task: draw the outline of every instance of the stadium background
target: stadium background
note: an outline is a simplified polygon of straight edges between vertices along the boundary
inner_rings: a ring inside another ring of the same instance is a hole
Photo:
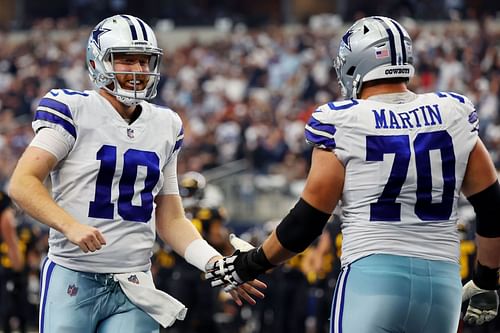
[[[186,136],[179,164],[179,173],[188,214],[212,244],[227,253],[231,252],[225,237],[230,230],[258,243],[298,197],[307,172],[310,152],[303,139],[303,126],[315,106],[339,98],[336,78],[331,66],[341,32],[356,18],[366,15],[385,15],[400,19],[413,38],[417,73],[410,86],[416,92],[452,90],[466,95],[476,104],[481,123],[480,134],[499,169],[500,163],[499,81],[500,77],[500,2],[464,0],[421,1],[413,0],[381,0],[368,3],[360,0],[255,0],[251,1],[171,0],[131,1],[124,0],[22,1],[0,0],[0,182],[0,188],[5,188],[16,161],[32,137],[30,122],[38,100],[51,88],[91,89],[84,63],[86,41],[91,27],[105,17],[119,12],[140,16],[153,27],[164,50],[162,77],[155,103],[171,107],[183,117]],[[239,309],[222,294],[209,288],[200,275],[159,242],[153,260],[153,269],[158,286],[180,298],[191,310],[186,322],[176,324],[165,332],[202,333],[327,332],[329,300],[338,270],[338,221],[334,219],[320,241],[299,257],[266,276],[270,286],[267,298],[257,306]],[[46,228],[19,212],[18,227],[28,265],[22,274],[11,272],[4,244],[0,244],[0,330],[35,331],[38,300],[38,273],[40,260],[46,252]],[[474,215],[465,200],[461,203],[462,277],[468,279],[474,251]],[[464,327],[463,332],[476,333],[500,332],[500,319],[479,328]]]

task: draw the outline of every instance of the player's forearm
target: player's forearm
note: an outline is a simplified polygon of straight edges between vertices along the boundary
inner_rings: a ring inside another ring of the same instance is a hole
[[[296,253],[288,250],[282,246],[277,237],[274,230],[273,232],[263,244],[262,247],[265,255],[269,262],[274,265],[278,265],[281,263],[286,261],[296,255]]]
[[[28,175],[13,175],[9,188],[9,193],[11,197],[25,212],[36,220],[63,233],[76,221],[54,201],[47,189],[37,177]]]
[[[202,270],[204,270],[206,262],[197,261],[192,259],[196,256],[202,257],[204,261],[208,261],[214,255],[220,255],[212,247],[205,242],[202,242],[202,237],[191,222],[185,216],[180,196],[176,194],[170,195],[160,195],[155,199],[156,205],[156,230],[161,239],[171,246],[174,251],[185,258],[186,260]]]
[[[476,234],[476,240],[478,248],[477,253],[477,260],[483,265],[492,268],[496,268],[500,267],[500,237],[490,238],[483,237]]]
[[[222,257],[222,255],[204,240],[194,226],[186,217],[179,217],[171,220],[166,223],[160,223],[157,229],[160,237],[168,244],[172,247],[175,252],[184,257],[187,262],[196,267],[202,271],[206,271],[208,263],[214,260]]]
[[[157,225],[157,231],[159,236],[163,240],[177,253],[182,256],[184,256],[186,249],[192,241],[202,238],[192,223],[186,218],[178,217],[180,218],[175,219],[165,222],[165,226]]]

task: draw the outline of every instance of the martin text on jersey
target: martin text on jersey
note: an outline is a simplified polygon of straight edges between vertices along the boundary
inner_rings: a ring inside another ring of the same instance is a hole
[[[389,109],[382,108],[380,109],[371,109],[374,116],[375,129],[397,129],[416,128],[439,125],[442,125],[442,118],[441,113],[437,104],[432,105],[422,105],[408,111],[401,111],[395,112]]]

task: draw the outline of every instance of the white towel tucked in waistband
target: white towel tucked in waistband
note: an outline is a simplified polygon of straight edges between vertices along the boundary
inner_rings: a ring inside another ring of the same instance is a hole
[[[148,314],[160,324],[164,327],[168,327],[172,325],[176,319],[182,320],[186,317],[187,308],[175,298],[160,290],[156,289],[150,272],[134,272],[132,273],[126,273],[114,274],[115,281],[118,281],[124,293],[129,299],[133,303]]]

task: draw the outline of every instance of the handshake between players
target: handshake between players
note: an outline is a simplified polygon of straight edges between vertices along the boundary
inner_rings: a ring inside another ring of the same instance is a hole
[[[261,247],[256,248],[247,242],[232,234],[230,234],[230,241],[235,250],[233,254],[208,264],[206,277],[210,282],[212,287],[224,286],[225,292],[233,292],[237,287],[242,285],[246,282],[251,281],[275,266],[269,262],[264,255]],[[487,290],[479,288],[472,279],[463,286],[462,295],[462,302],[469,301],[469,305],[463,318],[465,322],[474,325],[480,325],[494,319],[498,313],[499,301],[499,296],[495,290]]]

